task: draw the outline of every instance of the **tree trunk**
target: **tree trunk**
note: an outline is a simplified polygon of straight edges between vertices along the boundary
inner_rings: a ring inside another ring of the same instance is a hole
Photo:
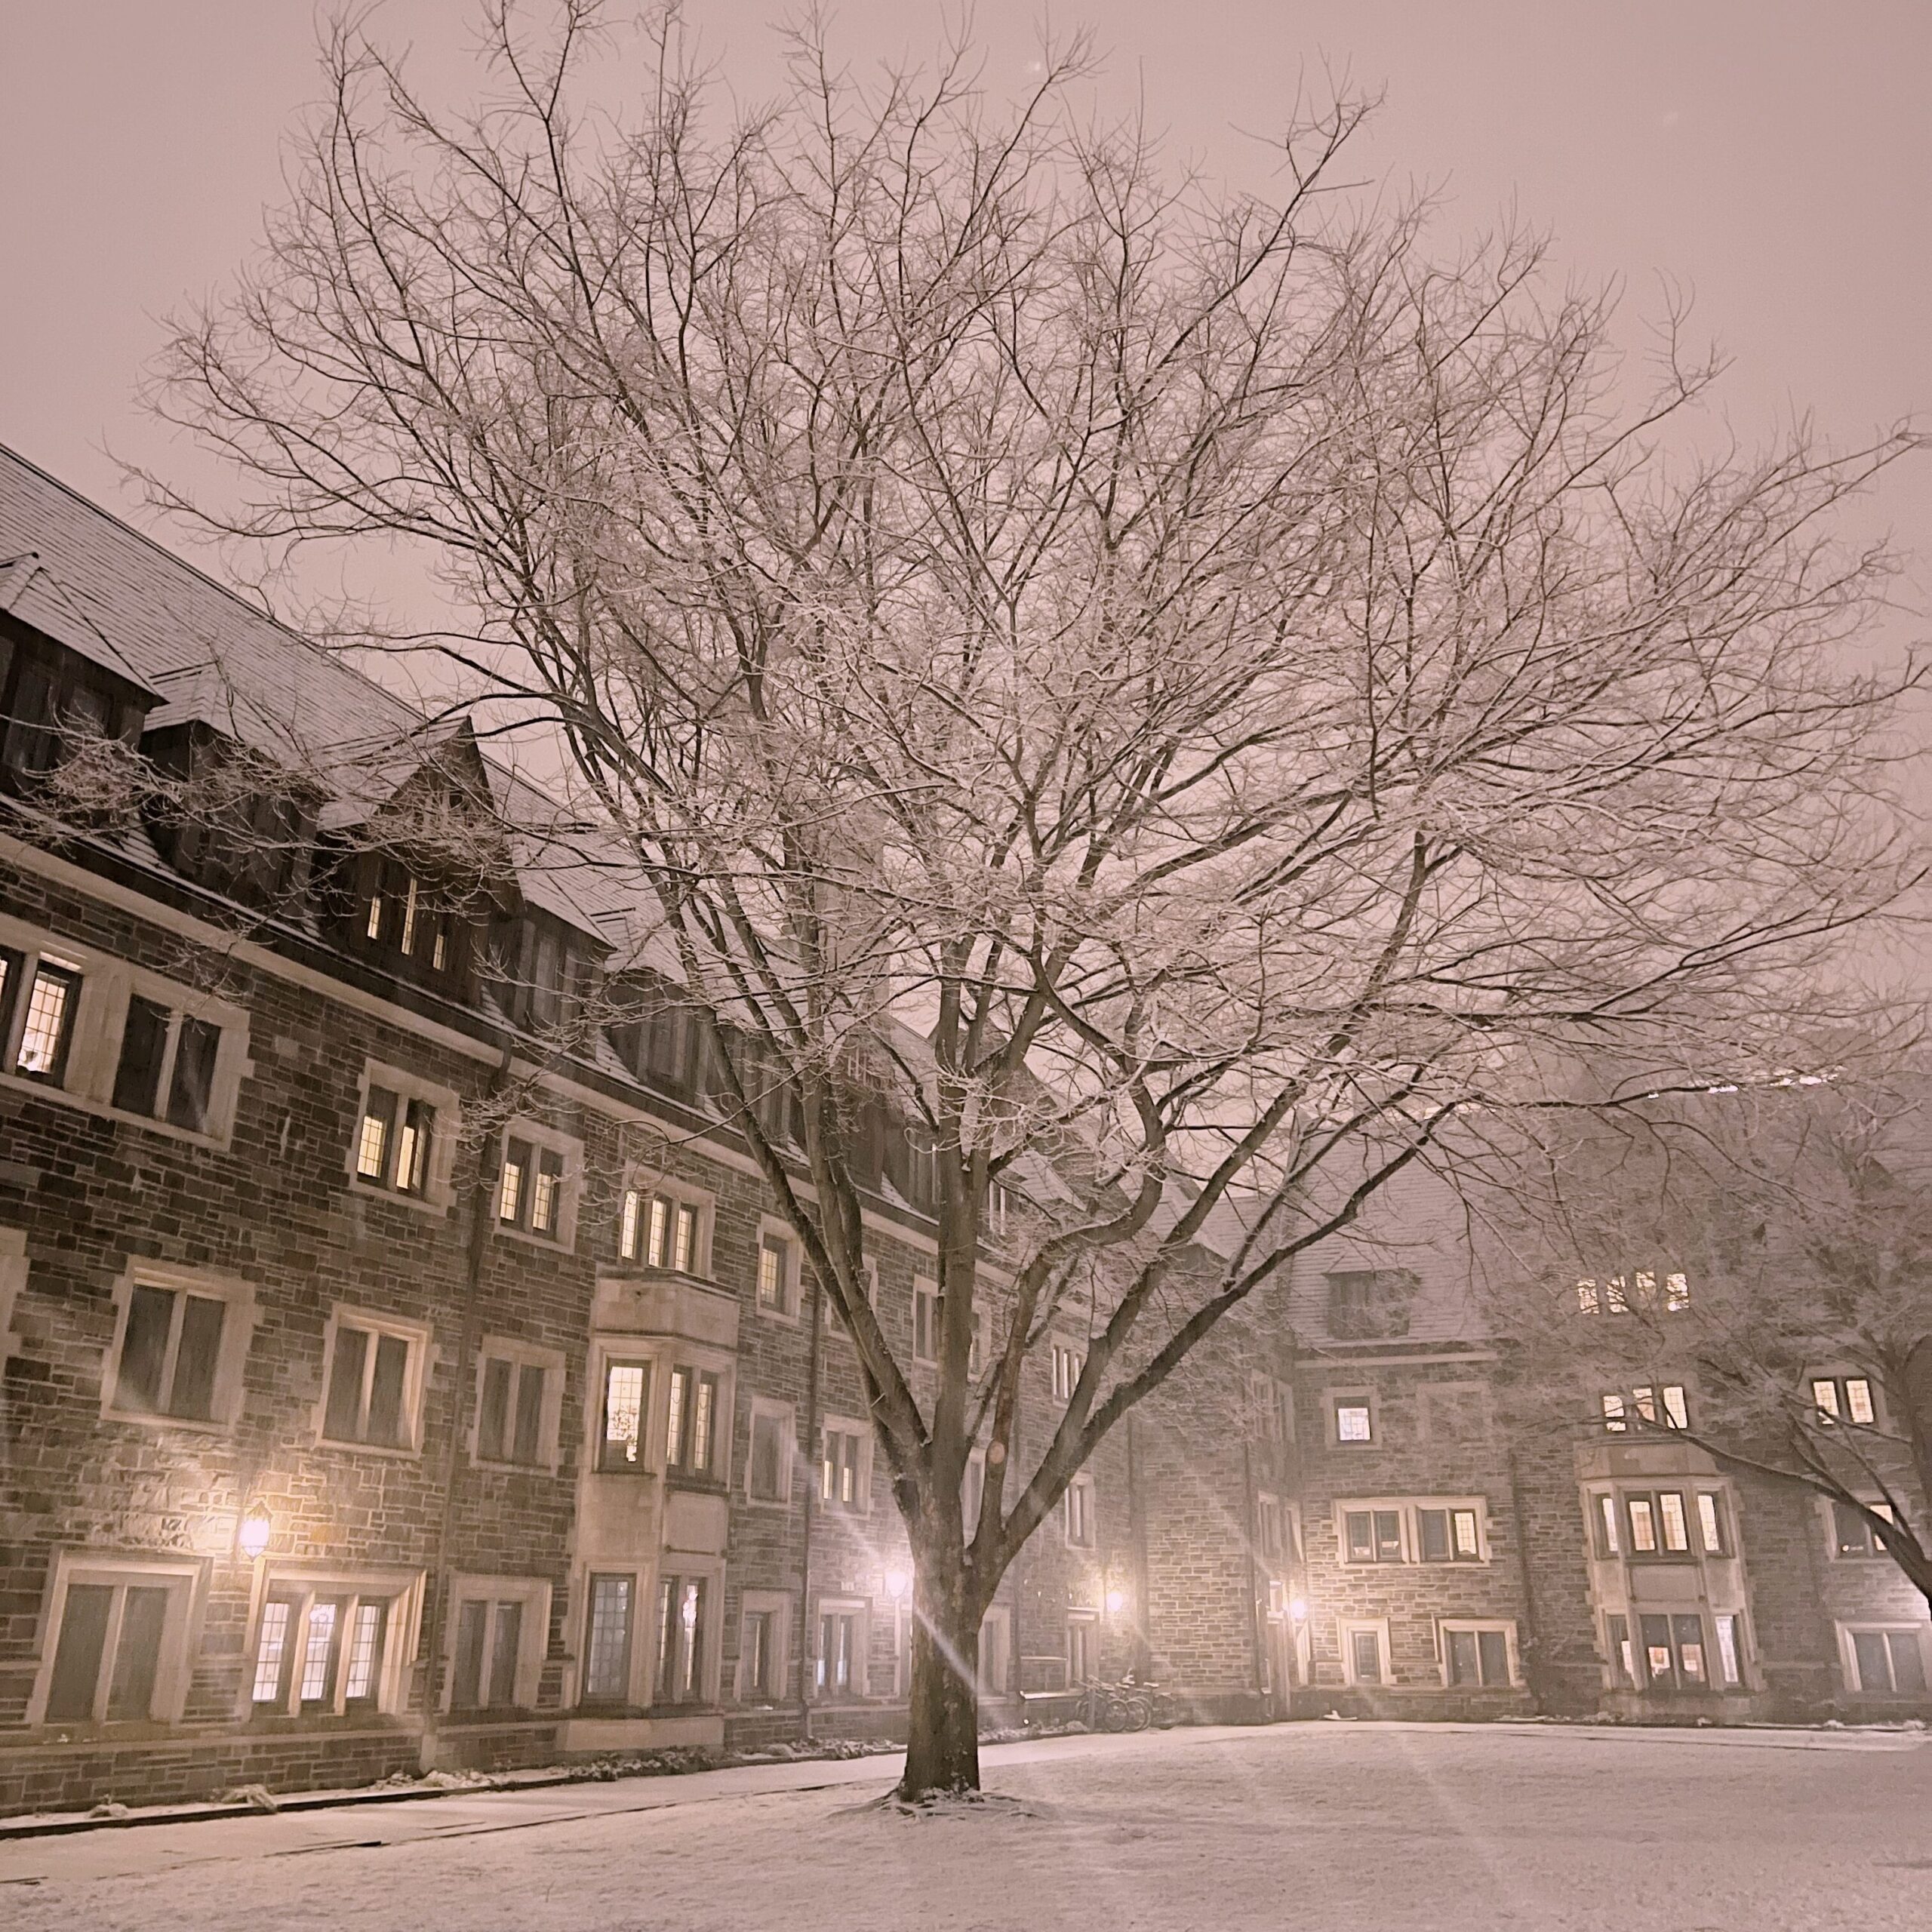
[[[915,1546],[915,1578],[907,1755],[897,1794],[904,1802],[979,1790],[977,1681],[980,1619],[976,1595],[968,1589],[961,1550],[921,1549]]]

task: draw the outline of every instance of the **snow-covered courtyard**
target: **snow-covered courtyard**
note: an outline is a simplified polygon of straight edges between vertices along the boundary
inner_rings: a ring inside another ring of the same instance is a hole
[[[1832,1925],[1927,1932],[1932,1909],[1932,1739],[1912,1733],[1626,1731],[1531,1726],[1420,1727],[1335,1723],[1054,1740],[988,1749],[985,1780],[1002,1801],[976,1814],[910,1819],[875,1808],[896,1760],[814,1763],[20,1840],[0,1845],[0,1923],[13,1932],[278,1932],[313,1927],[570,1932],[993,1932],[1008,1927],[1394,1932],[1426,1927],[1601,1928],[1610,1932],[1774,1932]]]

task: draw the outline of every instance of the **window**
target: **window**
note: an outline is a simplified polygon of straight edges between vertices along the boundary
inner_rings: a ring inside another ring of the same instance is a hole
[[[1481,1560],[1478,1512],[1473,1509],[1418,1509],[1416,1515],[1420,1559],[1423,1561],[1475,1561]]]
[[[821,1498],[830,1508],[862,1513],[869,1507],[869,1443],[865,1426],[856,1422],[829,1418],[823,1426],[821,1462]]]
[[[359,1179],[404,1194],[420,1195],[423,1192],[434,1131],[434,1109],[420,1100],[405,1100],[386,1088],[371,1084],[365,1099],[356,1154],[356,1174]]]
[[[1084,1684],[1094,1681],[1098,1675],[1098,1617],[1091,1613],[1071,1613],[1066,1619],[1068,1681],[1069,1686]]]
[[[1365,1396],[1338,1396],[1333,1401],[1334,1441],[1341,1445],[1368,1444],[1374,1441],[1372,1411],[1370,1399]]]
[[[593,1574],[589,1578],[583,1697],[586,1702],[623,1704],[629,1699],[632,1631],[636,1580],[629,1574]]]
[[[273,1577],[263,1604],[254,1654],[251,1701],[257,1713],[371,1712],[395,1708],[398,1699],[400,1676],[412,1647],[404,1626],[417,1592],[389,1580]]]
[[[986,1197],[985,1232],[993,1241],[1002,1241],[1009,1232],[1012,1215],[1012,1197],[1011,1191],[1001,1181],[989,1181]]]
[[[171,1009],[138,994],[130,997],[112,1091],[112,1105],[120,1110],[165,1121],[195,1134],[208,1131],[222,1029],[211,1020]]]
[[[819,1628],[820,1639],[814,1681],[820,1695],[828,1697],[846,1697],[865,1693],[863,1643],[863,1611],[857,1607],[842,1604],[822,1607]]]
[[[1675,1558],[1690,1555],[1690,1547],[1685,1497],[1681,1491],[1664,1491],[1626,1497],[1629,1552],[1635,1558]]]
[[[755,1301],[760,1311],[789,1318],[795,1313],[796,1252],[790,1239],[768,1229],[761,1232],[756,1258]]]
[[[1835,1555],[1841,1558],[1884,1557],[1887,1555],[1879,1532],[1864,1513],[1834,1499],[1831,1506]],[[1865,1503],[1863,1507],[1888,1522],[1895,1520],[1891,1506],[1881,1500]]]
[[[64,1083],[82,981],[81,966],[51,955],[9,949],[0,949],[0,1063],[8,1072],[58,1088]]]
[[[985,1452],[982,1448],[970,1451],[961,1483],[961,1507],[964,1535],[968,1541],[975,1535],[980,1520],[985,1489]]]
[[[1401,1512],[1397,1509],[1346,1512],[1344,1518],[1346,1560],[1351,1562],[1400,1563],[1404,1560]]]
[[[1258,1552],[1265,1562],[1272,1564],[1283,1555],[1281,1504],[1276,1497],[1261,1494],[1256,1499],[1256,1538]]]
[[[982,1620],[980,1632],[978,1686],[982,1696],[1005,1695],[1011,1687],[1011,1614],[1008,1607],[1002,1604],[989,1608]]]
[[[749,1591],[745,1592],[741,1620],[737,1694],[741,1703],[772,1703],[785,1696],[787,1679],[787,1641],[792,1615],[790,1601],[778,1592]]]
[[[1635,1659],[1628,1617],[1620,1614],[1606,1616],[1607,1647],[1614,1687],[1626,1688],[1635,1687],[1637,1682]]]
[[[754,1400],[751,1421],[746,1474],[746,1497],[752,1502],[789,1503],[791,1490],[791,1454],[795,1427],[792,1409]]]
[[[513,1134],[506,1136],[498,1186],[497,1218],[499,1226],[555,1241],[563,1240],[566,1160],[561,1148],[536,1143]]]
[[[479,1461],[528,1467],[554,1466],[563,1371],[561,1358],[510,1341],[485,1338],[479,1357],[477,1420],[473,1451]]]
[[[1451,1687],[1477,1688],[1507,1687],[1513,1681],[1510,1663],[1511,1627],[1506,1624],[1444,1623],[1441,1626],[1445,1684]]]
[[[656,1190],[632,1188],[625,1193],[620,1222],[619,1247],[622,1259],[691,1274],[701,1272],[701,1210],[695,1202]]]
[[[426,1331],[357,1313],[340,1313],[334,1321],[321,1432],[323,1439],[336,1443],[393,1449],[413,1448]]]
[[[1627,1392],[1605,1392],[1600,1399],[1605,1430],[1612,1433],[1627,1433],[1633,1416],[1645,1425],[1674,1429],[1689,1428],[1686,1390],[1681,1384],[1644,1385]]]
[[[661,1704],[699,1702],[703,1700],[708,1580],[672,1575],[661,1578],[659,1589],[659,1631],[655,1701]]]
[[[448,1090],[415,1080],[398,1070],[371,1063],[365,1075],[356,1132],[351,1149],[350,1172],[358,1186],[447,1208],[451,1198],[451,1177],[457,1110],[455,1095]]]
[[[548,1589],[516,1580],[457,1580],[448,1705],[455,1712],[471,1712],[528,1706],[534,1703],[547,1614]]]
[[[1386,1623],[1343,1623],[1339,1626],[1345,1678],[1349,1684],[1367,1686],[1380,1685],[1389,1681],[1387,1630]]]
[[[1813,1377],[1810,1384],[1812,1403],[1817,1422],[1826,1427],[1842,1423],[1864,1426],[1874,1426],[1876,1418],[1872,1383],[1868,1377],[1857,1376]]]
[[[649,1364],[640,1361],[613,1361],[605,1363],[601,1427],[598,1460],[598,1468],[606,1472],[638,1472],[643,1469],[642,1448],[648,1408]]]
[[[1851,1663],[1851,1689],[1866,1695],[1923,1695],[1928,1688],[1922,1627],[1847,1629],[1844,1633]]]
[[[124,1306],[104,1412],[116,1415],[208,1423],[231,1421],[239,1405],[242,1359],[246,1350],[252,1302],[246,1287],[160,1268],[155,1264],[140,1264],[116,1292]]]
[[[1066,1539],[1069,1546],[1078,1549],[1091,1549],[1096,1542],[1094,1484],[1090,1477],[1076,1475],[1069,1483],[1064,1496],[1064,1512]]]
[[[1735,1613],[1715,1614],[1713,1621],[1717,1641],[1718,1682],[1726,1688],[1741,1687],[1743,1651],[1741,1618]]]
[[[1715,1492],[1700,1491],[1697,1494],[1696,1502],[1699,1547],[1703,1554],[1726,1555],[1728,1547],[1724,1533],[1724,1518],[1720,1496]]]
[[[1397,1340],[1409,1333],[1412,1304],[1420,1286],[1420,1278],[1411,1271],[1398,1268],[1340,1270],[1327,1274],[1327,1324],[1329,1334],[1340,1340]]]
[[[717,1374],[679,1364],[670,1371],[666,1432],[666,1470],[688,1478],[709,1478],[714,1472],[715,1429],[719,1383]]]
[[[1666,1313],[1682,1312],[1691,1305],[1692,1294],[1686,1273],[1678,1271],[1638,1270],[1632,1274],[1610,1276],[1601,1282],[1590,1277],[1578,1280],[1575,1291],[1579,1312],[1586,1315],[1627,1314],[1635,1308],[1648,1312],[1660,1308]]]
[[[1068,1345],[1056,1341],[1051,1344],[1051,1367],[1053,1398],[1062,1403],[1069,1402],[1085,1367],[1085,1354]]]
[[[1639,1616],[1638,1621],[1647,1679],[1652,1688],[1702,1690],[1709,1687],[1703,1618],[1695,1613],[1647,1614]]]
[[[45,1662],[39,1720],[50,1724],[137,1721],[177,1718],[186,1681],[186,1646],[190,1602],[200,1566],[76,1557],[63,1559],[59,1575],[49,1655]]]
[[[1600,1557],[1612,1557],[1620,1554],[1622,1544],[1619,1528],[1619,1512],[1616,1496],[1607,1492],[1597,1494],[1592,1498],[1592,1525],[1596,1554]]]
[[[937,1364],[940,1350],[939,1294],[936,1286],[930,1283],[915,1281],[912,1300],[913,1325],[912,1355],[916,1363]]]

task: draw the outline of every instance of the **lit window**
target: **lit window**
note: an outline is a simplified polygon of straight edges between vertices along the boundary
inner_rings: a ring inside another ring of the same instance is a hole
[[[395,1620],[392,1590],[359,1592],[352,1586],[309,1586],[291,1581],[272,1582],[257,1631],[251,1695],[254,1705],[263,1712],[338,1712],[380,1709],[386,1693],[385,1677]]]
[[[1828,1427],[1842,1423],[1868,1427],[1875,1424],[1875,1407],[1871,1381],[1866,1377],[1814,1377],[1810,1384],[1816,1421]]]
[[[1371,1404],[1365,1400],[1344,1399],[1337,1401],[1334,1411],[1337,1441],[1344,1444],[1366,1444],[1373,1441]]]
[[[707,1585],[704,1579],[667,1576],[660,1580],[659,1648],[656,1696],[659,1703],[688,1703],[702,1698]]]
[[[756,1262],[755,1295],[757,1305],[762,1310],[783,1313],[789,1312],[790,1303],[790,1245],[782,1237],[768,1232],[761,1235]]]
[[[53,958],[14,952],[0,952],[0,1042],[11,1043],[11,1057],[5,1062],[8,1071],[57,1087],[64,1078],[82,983],[81,969]]]
[[[681,1365],[673,1368],[669,1378],[669,1409],[666,1426],[666,1466],[672,1471],[690,1477],[706,1477],[712,1472],[715,1420],[719,1380],[716,1374]]]
[[[1725,1549],[1723,1532],[1723,1521],[1718,1497],[1713,1492],[1700,1491],[1696,1497],[1700,1546],[1706,1554],[1724,1554]]]
[[[1684,1389],[1680,1385],[1666,1385],[1663,1389],[1661,1393],[1664,1420],[1668,1426],[1680,1429],[1689,1428],[1687,1400]]]
[[[863,1438],[859,1430],[828,1426],[824,1429],[821,1476],[821,1499],[836,1509],[855,1512],[864,1510],[867,1503],[863,1464]]]
[[[1713,1619],[1716,1635],[1719,1683],[1727,1688],[1741,1686],[1743,1647],[1740,1618],[1735,1614],[1718,1614]]]
[[[691,1203],[634,1188],[625,1195],[620,1233],[620,1251],[623,1259],[689,1273],[696,1271],[698,1257],[699,1210]]]
[[[589,1579],[583,1697],[589,1703],[623,1703],[629,1697],[635,1578],[625,1574],[593,1574]]]
[[[604,1420],[599,1465],[605,1471],[633,1472],[641,1468],[648,1383],[646,1364],[635,1362],[611,1362],[605,1367]]]
[[[1606,1393],[1600,1398],[1605,1429],[1614,1433],[1626,1432],[1629,1426],[1626,1417],[1625,1399],[1620,1393]]]
[[[1604,1493],[1596,1496],[1595,1528],[1598,1554],[1603,1556],[1614,1556],[1620,1553],[1621,1545],[1618,1530],[1618,1515],[1616,1498],[1612,1494]]]
[[[500,1226],[553,1239],[561,1235],[565,1163],[561,1152],[513,1135],[506,1137],[497,1191],[497,1216]]]
[[[370,1185],[413,1197],[426,1193],[436,1109],[426,1100],[405,1097],[389,1087],[372,1082],[368,1088],[356,1140],[355,1171],[358,1179]]]

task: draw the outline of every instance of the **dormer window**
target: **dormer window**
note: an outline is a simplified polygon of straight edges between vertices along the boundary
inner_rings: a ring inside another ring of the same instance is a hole
[[[7,615],[0,613],[0,780],[14,789],[56,768],[72,740],[87,737],[132,740],[152,696],[124,676]]]
[[[365,943],[408,963],[416,971],[442,977],[449,974],[455,959],[454,918],[429,884],[398,861],[385,860],[376,870],[361,909],[359,931]]]

